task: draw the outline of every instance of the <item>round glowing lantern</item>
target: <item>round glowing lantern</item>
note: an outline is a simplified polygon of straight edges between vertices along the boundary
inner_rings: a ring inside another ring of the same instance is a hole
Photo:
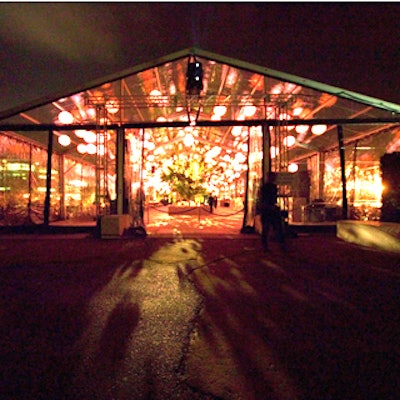
[[[94,143],[90,143],[88,144],[87,145],[87,153],[91,155],[97,154],[96,153],[96,145],[92,144]]]
[[[66,147],[70,145],[71,143],[71,138],[67,135],[63,134],[58,137],[58,142],[61,146]]]
[[[327,129],[327,126],[325,125],[313,125],[311,128],[311,132],[315,135],[321,135],[325,133]]]
[[[86,130],[76,130],[74,131],[76,136],[79,138],[83,138],[86,132]]]
[[[296,142],[296,140],[294,136],[290,135],[289,135],[283,139],[283,144],[288,147],[292,147]]]
[[[227,111],[227,107],[223,105],[216,105],[213,110],[214,114],[220,117],[222,117]]]
[[[307,132],[308,130],[308,125],[297,125],[296,128],[296,132],[299,134],[303,134]]]
[[[66,111],[61,111],[58,115],[58,121],[63,124],[72,124],[74,120],[74,118],[72,114],[70,112]]]
[[[243,112],[246,117],[252,117],[256,113],[257,109],[254,105],[247,105],[243,108]]]
[[[96,141],[96,134],[94,132],[90,131],[86,131],[84,134],[83,139],[86,143],[95,143]]]
[[[298,164],[294,163],[290,163],[288,166],[288,170],[290,173],[294,173],[298,171],[299,167]]]
[[[295,116],[300,116],[300,115],[303,111],[303,107],[299,107],[301,106],[294,108],[292,113],[294,117]]]
[[[187,133],[184,138],[183,140],[184,144],[186,147],[190,147],[193,146],[194,142],[194,138],[192,134],[191,133]]]
[[[82,143],[77,146],[77,150],[80,154],[84,154],[87,153],[87,145]]]
[[[231,131],[232,135],[235,136],[235,137],[240,135],[242,131],[242,126],[234,126]]]

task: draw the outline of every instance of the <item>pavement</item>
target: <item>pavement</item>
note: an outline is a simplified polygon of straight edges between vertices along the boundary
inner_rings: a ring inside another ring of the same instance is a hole
[[[104,240],[85,233],[60,235],[40,234],[0,234],[0,324],[0,398],[4,400],[93,400],[152,399],[297,400],[344,400],[399,399],[400,343],[399,295],[400,283],[400,261],[398,255],[362,247],[341,240],[334,234],[302,234],[288,239],[285,251],[272,241],[268,253],[262,250],[259,235],[241,234],[222,223],[216,227],[207,221],[207,231],[185,231],[184,226],[196,224],[191,219],[189,224],[170,225],[167,231],[152,231],[145,237]]]

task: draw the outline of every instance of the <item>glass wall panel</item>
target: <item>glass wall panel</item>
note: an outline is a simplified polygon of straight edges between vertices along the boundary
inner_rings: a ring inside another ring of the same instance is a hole
[[[249,127],[248,166],[247,198],[245,214],[244,226],[255,227],[255,209],[258,193],[262,178],[263,146],[262,148],[263,138],[262,127]]]
[[[27,221],[28,215],[30,184],[30,154],[31,146],[8,136],[0,134],[0,157],[1,161],[0,168],[0,225],[17,225],[22,224]]]
[[[378,220],[380,217],[380,208],[382,205],[382,183],[380,165],[380,158],[386,153],[400,150],[400,128],[393,128],[381,131],[369,136],[352,142],[345,145],[345,169],[347,196],[350,219],[371,220]],[[342,185],[340,159],[338,149],[325,153],[324,174],[324,201],[342,206]]]
[[[143,160],[142,158],[145,132],[141,129],[130,129],[126,131],[126,135],[125,174],[125,196],[129,203],[128,212],[130,214],[133,226],[143,226],[144,222],[143,218],[144,214],[145,194],[143,184]],[[153,192],[150,196],[154,196]]]
[[[96,183],[95,178],[95,166],[87,164],[65,157],[64,162],[64,203],[63,218],[68,219],[90,220],[94,220],[96,216],[95,195],[95,187]]]

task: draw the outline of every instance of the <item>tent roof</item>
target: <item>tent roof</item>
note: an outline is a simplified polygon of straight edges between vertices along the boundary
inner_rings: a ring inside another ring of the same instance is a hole
[[[55,151],[75,157],[80,139],[73,134],[74,129],[88,129],[97,130],[101,111],[98,107],[105,109],[112,103],[117,106],[115,113],[109,112],[107,123],[111,130],[118,126],[132,127],[146,127],[156,148],[162,148],[169,144],[181,142],[183,138],[182,128],[197,114],[196,120],[199,130],[197,138],[204,148],[218,147],[230,151],[235,151],[245,144],[248,133],[245,128],[240,132],[232,127],[260,125],[267,119],[271,125],[286,122],[287,130],[284,135],[293,135],[295,124],[316,124],[318,120],[330,125],[325,135],[317,136],[309,133],[296,135],[297,145],[290,151],[293,159],[304,159],[308,154],[333,148],[338,145],[335,127],[339,120],[349,121],[345,131],[346,140],[367,136],[375,131],[386,129],[400,120],[392,116],[400,112],[399,105],[343,89],[207,51],[193,46],[153,60],[145,62],[56,96],[43,99],[39,102],[16,109],[0,123],[2,130],[23,132],[23,136],[47,146],[47,126],[52,125],[57,135],[69,133],[73,144],[66,149],[56,142]],[[185,91],[187,69],[189,60],[198,60],[203,64],[204,86],[201,96],[191,99]],[[68,111],[74,114],[74,121],[69,128],[61,125],[58,119],[59,111]],[[219,120],[215,120],[214,109],[217,105],[227,105],[227,112]],[[257,107],[254,115],[248,117],[243,109],[250,103]],[[377,129],[375,124],[366,125],[354,122],[361,119],[378,120],[380,124]],[[89,115],[90,108],[99,110],[97,116]],[[18,130],[15,125],[25,126]],[[172,154],[177,150],[171,147]],[[301,115],[295,112],[301,109]],[[155,89],[159,94],[153,95]]]
[[[220,63],[266,76],[312,89],[373,107],[400,114],[400,104],[393,103],[370,96],[365,95],[341,88],[309,79],[257,65],[241,60],[218,54],[195,47],[190,47],[159,58],[145,62],[119,72],[85,84],[78,88],[72,88],[66,93],[51,94],[51,96],[37,100],[32,103],[27,103],[23,104],[18,107],[0,113],[0,119],[4,119],[16,114],[54,101],[62,97],[66,97],[107,83],[122,79],[126,77],[167,63],[173,61],[187,57],[194,56],[200,57]]]
[[[366,101],[378,98],[394,104],[400,104],[397,87],[400,56],[398,44],[398,23],[400,8],[398,3],[211,3],[150,3],[1,3],[0,8],[0,43],[2,47],[2,67],[0,83],[0,115],[9,115],[10,111],[18,110],[87,86],[87,83],[99,81],[117,71],[145,65],[150,60],[158,60],[183,48],[194,46],[206,49],[216,54],[225,54],[229,60],[243,60],[254,65],[269,66],[269,72],[286,71],[288,80],[292,77],[307,77],[307,82],[323,82],[333,87],[347,88],[343,95],[359,93],[372,97]]]

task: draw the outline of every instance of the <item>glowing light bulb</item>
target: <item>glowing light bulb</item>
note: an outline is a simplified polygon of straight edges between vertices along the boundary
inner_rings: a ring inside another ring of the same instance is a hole
[[[77,146],[77,150],[80,154],[84,154],[87,153],[87,145],[82,143]]]
[[[295,130],[296,130],[297,133],[302,134],[306,133],[308,130],[308,125],[297,125]]]
[[[257,109],[254,105],[247,105],[243,108],[243,112],[246,117],[252,117],[256,113]]]
[[[298,171],[299,167],[298,164],[294,163],[292,163],[288,165],[288,170],[290,173],[294,173]]]
[[[311,128],[311,132],[315,135],[321,135],[326,132],[327,128],[327,126],[325,125],[313,125]]]
[[[296,142],[296,140],[294,136],[288,135],[290,136],[285,137],[283,140],[283,144],[288,147],[292,147]]]
[[[58,142],[61,146],[66,147],[70,145],[71,143],[71,138],[67,135],[63,134],[58,137]]]
[[[222,117],[227,111],[227,107],[223,105],[216,105],[213,110],[214,114],[220,117]]]
[[[72,124],[74,120],[74,118],[72,114],[70,112],[66,111],[61,111],[58,116],[58,121],[63,124]]]

